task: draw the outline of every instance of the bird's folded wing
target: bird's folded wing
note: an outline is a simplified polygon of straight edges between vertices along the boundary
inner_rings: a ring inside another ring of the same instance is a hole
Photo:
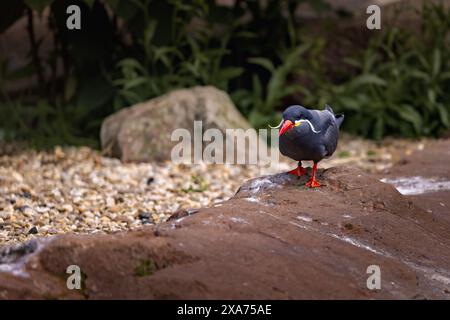
[[[335,122],[331,122],[325,130],[323,137],[323,143],[327,152],[326,156],[331,156],[334,152],[336,150],[338,138],[338,130],[337,125]]]

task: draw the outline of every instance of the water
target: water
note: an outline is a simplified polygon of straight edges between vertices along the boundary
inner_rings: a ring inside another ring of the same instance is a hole
[[[450,190],[450,181],[441,179],[431,178],[427,178],[419,176],[414,176],[410,177],[402,177],[390,179],[385,177],[379,181],[393,185],[401,194],[406,195],[415,195],[446,190]]]

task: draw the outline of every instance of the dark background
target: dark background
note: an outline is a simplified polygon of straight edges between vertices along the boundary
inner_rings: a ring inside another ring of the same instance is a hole
[[[293,103],[321,109],[328,102],[336,111],[346,113],[345,131],[378,140],[389,135],[404,137],[437,136],[445,134],[450,126],[450,40],[450,10],[448,1],[378,1],[382,11],[382,30],[367,30],[366,1],[287,0],[269,1],[197,0],[193,1],[129,0],[86,0],[82,1],[50,0],[7,0],[0,3],[0,141],[22,141],[39,148],[62,144],[98,146],[98,132],[103,119],[117,110],[163,94],[173,89],[201,85],[213,85],[228,92],[239,109],[255,127],[266,127],[268,123],[276,123],[281,110]],[[81,30],[67,30],[66,25],[66,7],[75,3],[81,7]]]

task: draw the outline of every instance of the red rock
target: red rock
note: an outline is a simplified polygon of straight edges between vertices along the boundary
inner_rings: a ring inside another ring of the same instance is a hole
[[[0,269],[15,265],[20,274],[16,277],[10,272],[0,272],[0,298],[156,299],[301,299],[317,298],[382,299],[449,298],[446,281],[450,279],[450,226],[444,221],[435,219],[396,191],[393,187],[357,171],[344,168],[332,168],[318,173],[324,186],[313,190],[304,187],[307,177],[298,178],[283,174],[256,179],[244,184],[236,195],[219,207],[202,209],[196,214],[137,231],[106,235],[65,235],[42,241],[41,245],[20,254],[0,253]],[[80,267],[84,275],[83,290],[67,290],[65,268],[74,264]],[[381,270],[381,290],[369,290],[365,284],[369,275],[365,272],[369,265],[378,265]],[[382,202],[384,207],[373,205]]]

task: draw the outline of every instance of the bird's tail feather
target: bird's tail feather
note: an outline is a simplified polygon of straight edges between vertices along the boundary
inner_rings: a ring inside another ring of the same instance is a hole
[[[344,118],[344,114],[337,114],[336,116],[335,114],[336,121],[338,125],[339,129],[340,127],[343,122],[345,117]]]
[[[332,108],[331,109],[331,105],[330,107],[327,103],[325,106],[325,109],[329,111],[334,115],[334,112]]]

